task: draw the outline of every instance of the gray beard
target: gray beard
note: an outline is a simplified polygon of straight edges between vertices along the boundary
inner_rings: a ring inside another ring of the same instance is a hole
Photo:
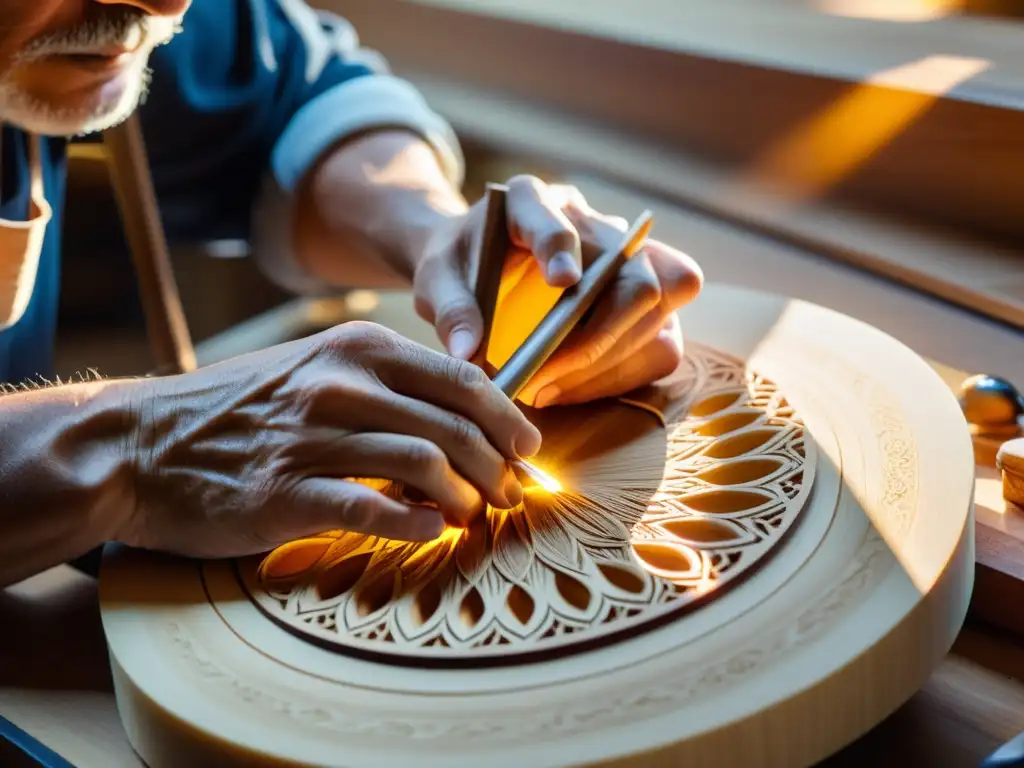
[[[28,132],[44,136],[65,137],[83,136],[111,128],[125,121],[146,98],[152,72],[144,66],[141,71],[132,77],[120,98],[115,102],[103,105],[91,111],[63,109],[35,98],[19,89],[8,79],[0,77],[0,122],[11,124]]]

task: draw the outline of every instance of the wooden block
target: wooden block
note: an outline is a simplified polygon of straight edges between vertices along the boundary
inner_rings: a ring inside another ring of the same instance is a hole
[[[1002,474],[1003,494],[1007,501],[1019,506],[1024,506],[1024,437],[1004,442],[997,452],[996,465]]]

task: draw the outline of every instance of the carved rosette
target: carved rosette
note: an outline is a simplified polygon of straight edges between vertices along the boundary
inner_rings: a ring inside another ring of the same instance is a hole
[[[450,530],[433,543],[411,544],[334,531],[278,547],[257,566],[240,563],[239,575],[254,602],[271,618],[297,634],[337,649],[373,654],[399,661],[428,660],[450,664],[492,662],[534,653],[551,653],[635,633],[662,619],[698,607],[767,557],[797,520],[813,482],[815,454],[802,422],[777,386],[732,357],[692,344],[685,361],[673,376],[644,398],[542,413],[538,423],[545,435],[545,453],[538,463],[553,469],[571,492],[555,495],[529,491],[523,504],[510,512],[490,509],[465,530]]]

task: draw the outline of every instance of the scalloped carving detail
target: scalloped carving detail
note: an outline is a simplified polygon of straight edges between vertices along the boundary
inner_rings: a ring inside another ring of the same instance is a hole
[[[511,511],[489,510],[464,530],[450,530],[433,543],[411,544],[334,531],[281,546],[259,563],[239,562],[241,578],[252,599],[267,615],[297,633],[333,647],[388,656],[422,657],[454,664],[499,660],[634,634],[666,613],[692,611],[770,554],[797,520],[813,482],[816,452],[801,420],[775,383],[748,369],[740,360],[693,343],[676,374],[658,386],[658,408],[663,426],[628,401],[574,410],[537,412],[547,452],[538,461],[556,471],[570,492],[553,496],[529,491],[521,506]],[[618,442],[602,449],[610,430]]]

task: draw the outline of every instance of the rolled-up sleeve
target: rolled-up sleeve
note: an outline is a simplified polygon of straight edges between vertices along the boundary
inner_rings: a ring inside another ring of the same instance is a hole
[[[296,293],[317,293],[328,289],[300,266],[293,249],[295,195],[300,182],[324,152],[351,136],[375,129],[399,128],[415,132],[433,147],[448,178],[458,187],[463,183],[464,163],[455,132],[410,83],[393,75],[381,55],[361,46],[356,32],[347,21],[331,13],[311,8],[304,0],[196,0],[185,18],[183,32],[169,45],[155,51],[152,94],[142,111],[158,195],[172,236],[246,237],[264,273],[283,287]]]

